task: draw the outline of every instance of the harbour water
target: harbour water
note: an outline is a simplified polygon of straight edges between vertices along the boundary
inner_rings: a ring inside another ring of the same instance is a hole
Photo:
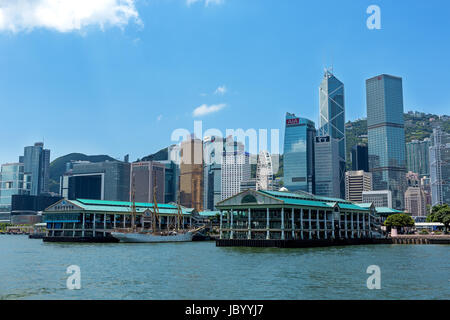
[[[202,242],[155,244],[68,244],[48,243],[17,235],[0,235],[0,299],[288,299],[292,300],[303,299],[450,299],[450,245],[381,245],[296,249],[244,248],[216,248],[214,242]],[[81,290],[69,290],[66,286],[66,268],[71,265],[79,265],[81,272]],[[369,290],[365,284],[369,275],[366,271],[369,265],[378,265],[381,270],[381,290]]]

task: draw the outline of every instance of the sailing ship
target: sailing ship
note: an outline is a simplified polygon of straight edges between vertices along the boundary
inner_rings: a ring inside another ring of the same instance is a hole
[[[111,232],[111,236],[123,242],[134,243],[151,243],[174,242],[187,242],[192,241],[194,234],[200,231],[205,227],[194,228],[196,229],[185,229],[183,223],[182,210],[178,199],[177,203],[177,213],[172,224],[169,223],[170,219],[167,219],[167,229],[161,231],[160,224],[160,219],[159,210],[156,197],[156,181],[154,181],[153,196],[153,210],[149,210],[144,215],[143,226],[138,230],[136,226],[136,215],[135,195],[134,176],[133,174],[132,193],[132,197],[131,210],[132,214],[131,229],[117,229]],[[145,228],[145,223],[150,224],[150,228]]]

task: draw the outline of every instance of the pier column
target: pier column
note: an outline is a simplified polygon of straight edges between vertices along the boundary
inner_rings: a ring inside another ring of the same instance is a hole
[[[96,215],[94,212],[93,217],[93,237],[97,236],[96,235]]]
[[[344,235],[347,240],[348,237],[348,227],[347,222],[348,224],[347,217],[347,212],[344,212],[344,217],[345,231],[345,235]]]
[[[351,214],[351,238],[354,238],[354,226],[353,211]]]
[[[338,228],[339,232],[338,237],[341,238],[341,214],[339,210],[338,220],[338,224],[339,230]]]
[[[125,214],[122,216],[123,220],[123,228],[126,228],[126,215]]]
[[[372,234],[371,221],[371,214],[369,211],[368,219],[368,223],[369,237],[372,238]]]
[[[331,214],[332,220],[331,219],[332,233],[332,239],[335,239],[335,230],[334,215],[335,215],[333,211]]]
[[[360,230],[360,214],[358,211],[357,216],[357,237],[359,238],[361,237]]]
[[[269,210],[271,209],[267,208],[266,211],[266,239],[269,240],[270,238],[270,219],[269,214],[270,214]]]
[[[114,219],[113,217],[114,221],[113,219],[113,226],[115,230],[116,228],[116,214],[114,214]]]
[[[303,224],[303,215],[304,211],[303,208],[301,208],[300,213],[300,237],[303,241],[304,236],[303,238],[303,229],[304,231]]]
[[[250,241],[251,239],[251,210],[252,209],[248,208],[248,236],[247,236]]]
[[[219,239],[222,239],[222,235],[223,221],[223,216],[222,212],[223,213],[221,209],[220,212],[220,225],[219,230],[220,236],[219,234]]]
[[[324,211],[324,229],[325,239],[329,238],[328,237],[327,232],[327,211]]]
[[[85,213],[83,213],[82,216],[82,237],[86,236],[85,235]]]
[[[295,239],[295,221],[294,217],[295,213],[294,208],[292,208],[291,213],[291,229],[292,239]]]
[[[231,210],[231,214],[230,227],[230,239],[231,239],[235,238],[232,236],[234,236],[233,229],[233,210]]]
[[[311,209],[308,209],[308,213],[309,227],[309,238],[311,241],[312,237],[312,231],[311,216]]]
[[[363,231],[364,237],[367,237],[367,233],[366,230],[367,230],[366,226],[365,217],[365,212],[362,216],[363,220]]]
[[[106,230],[106,214],[103,214],[103,231],[104,229],[103,234],[104,238],[106,235],[105,228]]]
[[[285,234],[284,217],[284,207],[282,207],[281,212],[281,240],[284,240],[285,238]]]
[[[320,227],[319,214],[319,210],[316,210],[316,223],[317,235],[317,239],[320,239]]]

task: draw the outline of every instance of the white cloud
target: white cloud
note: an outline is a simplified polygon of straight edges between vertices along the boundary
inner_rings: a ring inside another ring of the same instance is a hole
[[[54,30],[61,32],[69,32],[83,29],[88,26],[99,26],[102,30],[106,27],[125,27],[131,20],[140,25],[142,24],[135,6],[135,0],[0,0],[0,31],[20,32],[21,31],[30,31],[36,28],[44,28]]]
[[[211,5],[219,5],[224,3],[226,1],[224,0],[186,0],[186,4],[189,6],[191,6],[191,5],[199,2],[200,3],[204,3],[205,5],[205,7],[207,7]]]
[[[219,95],[224,95],[227,91],[227,89],[225,85],[221,86],[220,86],[215,90],[214,94]]]
[[[222,104],[212,105],[209,106],[205,104],[202,105],[198,107],[193,111],[193,115],[194,117],[198,117],[213,113],[217,112],[221,110],[225,107],[226,107],[226,104]]]

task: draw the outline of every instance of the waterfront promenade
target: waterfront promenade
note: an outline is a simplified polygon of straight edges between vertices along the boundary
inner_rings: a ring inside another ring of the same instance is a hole
[[[450,235],[419,235],[415,234],[417,235],[398,235],[394,237],[390,238],[393,244],[450,244]]]

